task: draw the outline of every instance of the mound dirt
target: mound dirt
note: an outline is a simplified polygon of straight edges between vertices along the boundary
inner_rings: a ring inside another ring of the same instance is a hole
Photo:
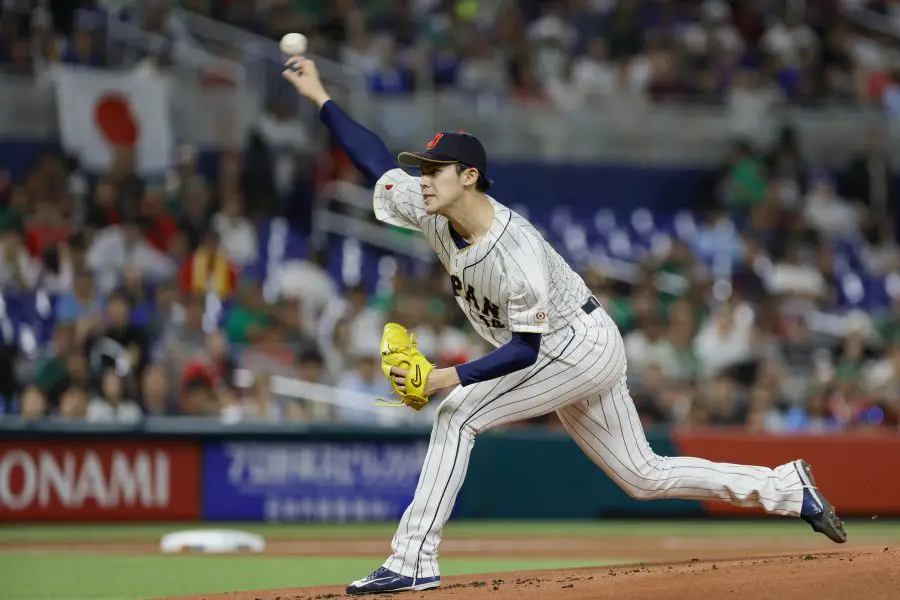
[[[900,553],[889,548],[856,548],[840,552],[807,553],[739,559],[692,560],[667,564],[642,564],[618,567],[525,572],[445,578],[443,587],[437,590],[402,594],[403,600],[459,600],[463,599],[520,600],[592,600],[606,598],[621,600],[696,600],[740,598],[807,600],[883,600],[900,598]],[[322,587],[209,594],[168,600],[333,600],[345,597],[341,587]]]

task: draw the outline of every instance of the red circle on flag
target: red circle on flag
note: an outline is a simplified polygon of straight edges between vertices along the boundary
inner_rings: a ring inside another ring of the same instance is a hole
[[[101,97],[95,107],[94,115],[95,121],[106,140],[113,145],[121,147],[130,147],[135,145],[139,134],[139,126],[132,112],[128,101],[124,96],[114,93],[110,93]]]

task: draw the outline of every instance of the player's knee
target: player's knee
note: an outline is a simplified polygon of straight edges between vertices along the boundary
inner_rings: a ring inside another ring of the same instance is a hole
[[[446,423],[451,421],[460,423],[464,420],[461,409],[462,399],[456,395],[451,394],[439,405],[435,413],[435,423],[439,422]]]
[[[628,484],[630,485],[623,486],[625,491],[632,499],[639,500],[649,500],[657,497],[656,490],[643,487],[639,487]]]

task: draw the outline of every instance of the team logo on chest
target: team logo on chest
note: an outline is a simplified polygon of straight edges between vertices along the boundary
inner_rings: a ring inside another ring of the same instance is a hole
[[[452,274],[451,281],[454,295],[457,297],[464,297],[469,307],[470,316],[474,319],[481,321],[484,326],[490,328],[505,328],[504,324],[500,321],[499,316],[500,306],[491,302],[489,298],[483,296],[480,302],[472,285],[468,285],[463,291],[463,282],[456,276]]]

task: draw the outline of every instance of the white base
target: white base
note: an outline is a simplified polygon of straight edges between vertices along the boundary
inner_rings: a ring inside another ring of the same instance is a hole
[[[207,553],[264,552],[266,543],[262,537],[254,534],[233,530],[209,530],[199,529],[171,533],[161,537],[160,550],[165,553],[195,552]]]

